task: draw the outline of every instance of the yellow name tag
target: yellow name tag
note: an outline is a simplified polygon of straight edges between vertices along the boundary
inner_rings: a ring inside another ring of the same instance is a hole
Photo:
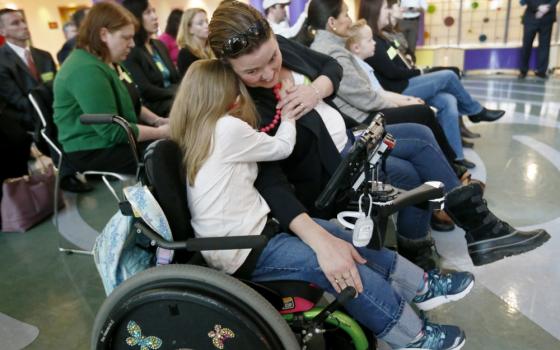
[[[41,79],[43,82],[47,82],[52,81],[54,77],[54,73],[52,72],[46,72],[41,74]]]
[[[130,84],[132,83],[132,79],[131,78],[127,73],[123,71],[121,74],[121,79],[126,81],[126,82]]]
[[[157,60],[156,65],[161,72],[164,72],[165,69],[162,63],[158,61]]]
[[[391,46],[387,51],[387,53],[390,59],[392,60],[397,54],[397,50],[393,47]]]

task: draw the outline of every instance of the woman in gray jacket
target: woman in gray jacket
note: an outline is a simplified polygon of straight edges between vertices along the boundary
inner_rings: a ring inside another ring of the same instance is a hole
[[[334,102],[343,113],[361,123],[368,123],[377,112],[383,112],[387,124],[408,123],[416,123],[424,125],[430,128],[449,163],[453,166],[456,155],[449,144],[442,129],[430,107],[425,104],[421,99],[385,91],[379,84],[377,90],[370,81],[368,74],[361,65],[358,58],[345,48],[346,40],[352,21],[347,15],[347,7],[343,2],[338,19],[334,20],[331,6],[326,6],[320,1],[311,1],[308,14],[308,25],[315,30],[315,36],[311,45],[312,49],[335,58],[343,68],[343,75]],[[464,169],[458,170],[459,176],[464,173]],[[374,72],[369,72],[372,76]]]

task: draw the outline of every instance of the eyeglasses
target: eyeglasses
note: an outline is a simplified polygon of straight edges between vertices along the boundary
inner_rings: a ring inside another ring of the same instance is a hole
[[[248,47],[250,43],[250,39],[266,38],[267,33],[266,29],[269,24],[263,24],[261,20],[258,20],[248,28],[245,32],[236,34],[231,37],[224,42],[222,50],[222,56],[227,57],[234,56],[238,54]]]

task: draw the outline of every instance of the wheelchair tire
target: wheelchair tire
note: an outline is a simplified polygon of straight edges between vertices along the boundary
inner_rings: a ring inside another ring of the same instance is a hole
[[[232,349],[299,349],[300,347],[293,333],[278,311],[255,291],[234,278],[213,269],[192,265],[166,265],[152,268],[142,272],[127,280],[110,294],[101,307],[94,322],[91,341],[91,349],[131,349],[131,346],[144,344],[148,349],[215,349],[219,348]],[[157,342],[158,338],[162,344],[158,347],[150,347],[149,340]],[[191,320],[190,313],[196,320]]]

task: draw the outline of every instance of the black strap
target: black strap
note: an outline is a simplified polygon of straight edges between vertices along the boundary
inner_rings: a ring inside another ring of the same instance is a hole
[[[255,268],[259,258],[262,252],[266,246],[261,247],[252,249],[250,253],[244,262],[237,270],[233,275],[234,277],[239,278],[246,279],[250,279],[251,276]],[[269,240],[277,234],[280,233],[280,228],[279,224],[277,220],[273,218],[269,218],[261,234],[266,236]]]

